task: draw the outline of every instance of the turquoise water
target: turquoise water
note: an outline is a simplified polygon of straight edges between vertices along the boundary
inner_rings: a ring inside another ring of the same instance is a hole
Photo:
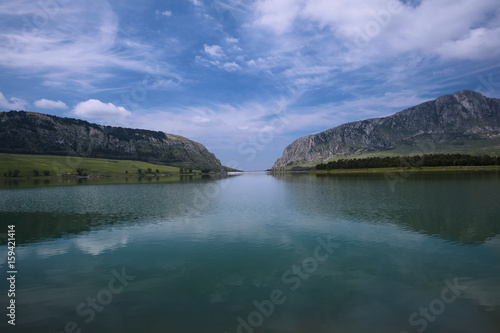
[[[395,182],[385,175],[287,175],[247,174],[223,178],[184,179],[178,182],[148,182],[129,184],[1,188],[0,195],[0,270],[3,278],[7,273],[7,225],[16,225],[16,327],[9,326],[4,309],[0,329],[5,332],[352,332],[500,332],[500,173],[476,173],[409,174]],[[2,278],[0,297],[2,310],[8,305],[8,283]]]

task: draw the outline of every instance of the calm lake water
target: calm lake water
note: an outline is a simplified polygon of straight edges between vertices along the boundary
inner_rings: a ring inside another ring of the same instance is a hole
[[[383,175],[285,175],[247,174],[222,178],[186,178],[181,181],[150,181],[127,184],[0,188],[0,251],[2,332],[229,332],[396,332],[500,332],[500,172],[469,173],[410,174],[401,178]],[[16,327],[7,324],[7,225],[16,225]]]

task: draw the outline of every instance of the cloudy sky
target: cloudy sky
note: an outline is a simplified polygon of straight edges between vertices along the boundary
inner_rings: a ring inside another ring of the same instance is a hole
[[[0,110],[26,110],[83,119],[102,124],[157,130],[184,136],[202,143],[226,165],[236,165],[245,170],[261,170],[271,167],[287,145],[299,137],[324,130],[346,122],[389,115],[410,106],[464,89],[476,90],[487,96],[500,98],[500,5],[498,0],[221,0],[110,1],[95,0],[0,1]]]

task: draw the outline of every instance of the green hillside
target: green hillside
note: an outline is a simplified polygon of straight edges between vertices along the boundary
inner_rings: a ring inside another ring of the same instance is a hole
[[[33,170],[38,170],[42,177],[45,171],[49,171],[50,175],[65,174],[75,174],[77,168],[82,169],[88,174],[93,175],[116,174],[125,174],[126,170],[130,174],[137,174],[138,169],[146,170],[150,167],[154,172],[157,168],[161,173],[178,173],[180,168],[169,166],[161,165],[138,161],[126,160],[118,160],[94,158],[86,158],[65,156],[45,155],[9,154],[0,154],[0,177],[10,170],[19,170],[19,176],[34,176]]]
[[[76,119],[59,117],[40,113],[20,111],[11,111],[9,112],[0,112],[0,153],[11,154],[32,154],[45,155],[76,156],[114,160],[130,160],[174,166],[179,168],[208,169],[217,172],[222,171],[222,166],[219,160],[201,144],[183,137],[158,131],[117,127],[99,125]]]

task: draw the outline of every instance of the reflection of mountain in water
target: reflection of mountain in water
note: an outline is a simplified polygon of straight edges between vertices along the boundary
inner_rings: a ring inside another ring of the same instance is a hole
[[[476,245],[500,233],[500,208],[498,204],[498,186],[500,178],[500,173],[475,173],[408,174],[401,182],[395,184],[393,192],[385,176],[380,174],[311,175],[275,175],[287,184],[288,188],[285,192],[288,196],[287,200],[300,211],[313,215],[321,214],[332,219],[343,219],[372,223],[394,223],[402,227],[455,242],[470,245]]]
[[[7,225],[16,224],[16,241],[20,245],[76,235],[87,232],[109,228],[113,226],[176,220],[185,221],[189,218],[208,212],[212,209],[217,197],[203,194],[229,176],[210,176],[191,179],[184,177],[176,182],[167,184],[163,183],[138,185],[72,186],[65,186],[34,188],[24,188],[12,190],[1,190],[0,195],[0,202],[2,206],[0,213],[0,230],[7,230]],[[0,245],[7,245],[7,238],[0,234]]]

